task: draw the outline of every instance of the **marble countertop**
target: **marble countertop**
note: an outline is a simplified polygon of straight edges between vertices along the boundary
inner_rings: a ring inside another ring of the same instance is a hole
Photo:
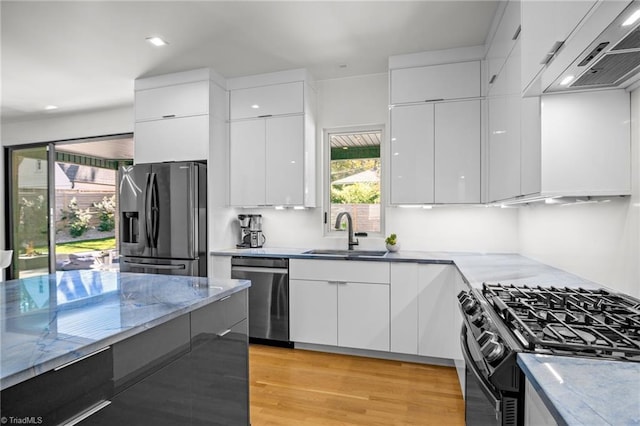
[[[567,287],[602,288],[603,286],[569,273],[518,254],[509,253],[503,254],[493,254],[454,252],[400,251],[395,253],[389,252],[384,257],[364,257],[350,258],[354,260],[394,262],[408,262],[446,264],[455,264],[468,284],[474,288],[480,288],[483,282],[499,282],[520,285],[534,285]],[[214,250],[210,254],[216,256],[284,257],[291,258],[322,259],[345,259],[345,256],[304,254],[309,249],[299,248],[275,248],[241,249],[230,248]]]
[[[640,363],[602,360],[598,359],[528,354],[518,354],[518,364],[558,423],[570,425],[640,425]]]
[[[1,328],[0,333],[0,384],[3,389],[55,368],[213,302],[250,286],[250,281],[126,273],[85,270],[59,272],[49,275],[4,282],[0,287]]]

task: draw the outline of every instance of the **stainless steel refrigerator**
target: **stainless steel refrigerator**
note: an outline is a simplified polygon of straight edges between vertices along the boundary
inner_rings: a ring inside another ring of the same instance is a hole
[[[119,172],[120,240],[120,270],[124,272],[138,272],[175,275],[207,276],[207,211],[206,164],[194,162],[168,162],[121,167]]]

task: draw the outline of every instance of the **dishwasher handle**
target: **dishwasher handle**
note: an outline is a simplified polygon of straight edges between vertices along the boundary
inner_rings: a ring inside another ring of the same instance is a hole
[[[288,269],[284,268],[270,268],[264,267],[232,266],[231,270],[233,279],[233,273],[236,272],[262,273],[279,274],[288,274]]]

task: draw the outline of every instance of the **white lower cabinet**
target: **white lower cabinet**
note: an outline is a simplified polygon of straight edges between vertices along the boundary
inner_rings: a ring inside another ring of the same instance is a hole
[[[381,262],[291,259],[289,267],[290,275],[290,335],[293,342],[320,344],[368,350],[389,351],[389,263]]]
[[[389,284],[369,283],[358,283],[348,282],[338,284],[338,346],[383,351],[389,351]]]
[[[454,360],[459,356],[459,337],[460,325],[455,298],[456,284],[461,278],[455,267],[451,265],[400,263],[391,263],[391,352],[402,353]]]
[[[290,279],[290,337],[292,341],[316,344],[333,345],[338,345],[338,293],[336,284],[328,281],[300,280]],[[294,263],[292,259],[290,264]]]

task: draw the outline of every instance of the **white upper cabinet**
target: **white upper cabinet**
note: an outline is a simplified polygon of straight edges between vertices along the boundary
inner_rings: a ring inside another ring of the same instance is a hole
[[[480,113],[480,100],[404,105],[391,108],[391,204],[480,203],[480,144],[481,136]]]
[[[303,176],[304,168],[304,146],[301,142],[304,138],[304,125],[302,116],[271,117],[265,121],[265,160],[266,205],[302,205],[304,201],[304,180],[291,177]]]
[[[504,10],[486,56],[487,65],[488,69],[487,76],[488,81],[494,81],[502,68],[507,58],[520,34],[520,0],[510,0],[507,4]]]
[[[248,120],[230,123],[230,168],[229,172],[230,192],[230,205],[245,206],[250,205],[257,206],[266,204],[265,193],[266,189],[265,182],[265,151],[266,147],[265,140],[265,120]]]
[[[306,79],[308,74],[303,69],[238,78],[227,81],[230,87],[230,110],[229,205],[241,207],[266,206],[298,206],[315,207],[315,93]],[[288,79],[299,79],[299,81],[282,81]]]
[[[435,105],[435,203],[480,203],[480,163],[481,123],[480,100],[472,100],[470,101],[440,103]]]
[[[209,81],[198,81],[189,83],[169,85],[169,86],[136,91],[135,102],[135,115],[136,121],[141,121],[209,114]]]
[[[481,92],[480,77],[480,61],[465,62],[398,69],[391,70],[391,104],[409,103],[453,99],[479,97]]]
[[[434,203],[434,174],[433,170],[434,160],[434,104],[423,104],[421,105],[400,106],[391,108],[391,204],[401,204]]]
[[[154,121],[145,121],[136,123],[134,136],[135,150],[135,158],[137,163],[148,163],[172,161],[190,161],[207,159],[209,148],[209,133],[210,123],[208,114],[177,119],[169,119]]]
[[[597,2],[593,0],[555,1],[543,1],[523,0],[521,5],[522,65],[522,75],[521,86],[523,93],[544,67],[550,63],[574,30]]]
[[[304,81],[295,82],[232,90],[230,97],[230,116],[231,120],[246,118],[288,114],[304,113]]]
[[[224,120],[228,117],[228,100],[224,81],[211,70],[206,68],[135,80],[135,95],[134,162],[141,163],[176,161],[191,161],[208,160],[211,146],[220,133],[221,120],[214,117]]]

